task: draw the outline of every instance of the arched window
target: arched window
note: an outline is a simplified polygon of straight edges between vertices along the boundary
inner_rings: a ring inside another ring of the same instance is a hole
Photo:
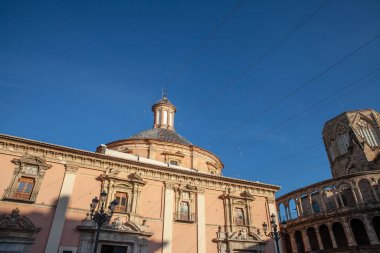
[[[310,246],[312,251],[317,250],[321,249],[319,247],[317,236],[315,231],[314,228],[310,227],[307,230],[307,235],[309,240]]]
[[[317,201],[313,200],[312,202],[312,206],[314,213],[320,213],[320,209],[319,205]]]
[[[351,222],[351,228],[355,238],[357,245],[369,245],[370,243],[366,230],[362,221],[358,219],[352,219]]]
[[[292,253],[292,247],[290,237],[288,233],[284,233],[286,234],[283,234],[284,242],[285,240],[286,253]]]
[[[380,145],[379,137],[378,136],[371,124],[369,124],[366,120],[362,119],[357,123],[358,128],[357,129],[358,134],[372,147],[375,147]]]
[[[332,249],[333,247],[332,241],[330,235],[329,230],[327,226],[323,224],[319,226],[319,231],[321,238],[322,243],[324,248],[327,249]]]
[[[361,194],[363,198],[363,201],[367,203],[372,202],[376,202],[376,199],[374,194],[373,191],[372,187],[369,181],[365,179],[362,179],[358,184]]]
[[[339,152],[339,156],[340,155],[344,154],[348,152],[349,142],[349,138],[348,133],[345,133],[337,137],[336,142],[337,148]]]
[[[380,241],[380,216],[376,216],[372,219],[372,223],[377,236]]]
[[[296,231],[295,231],[294,235],[297,249],[297,253],[304,253],[305,251],[303,240],[302,233],[298,230]]]
[[[341,248],[348,247],[347,239],[342,225],[338,222],[334,222],[332,226],[333,233],[338,247]]]

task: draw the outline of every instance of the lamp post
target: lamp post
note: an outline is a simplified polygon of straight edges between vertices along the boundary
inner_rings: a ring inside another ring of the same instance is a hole
[[[101,228],[102,225],[109,222],[113,214],[113,212],[118,203],[116,199],[112,201],[108,207],[108,210],[105,210],[104,206],[107,198],[107,194],[104,190],[100,195],[100,200],[96,197],[93,199],[90,205],[90,217],[97,225],[95,241],[94,250],[93,252],[96,253],[98,244],[99,235]],[[98,205],[100,201],[100,205],[98,207]]]
[[[264,234],[274,239],[276,243],[277,252],[280,253],[279,244],[279,240],[281,237],[281,232],[278,230],[275,218],[277,217],[272,213],[270,217],[271,217],[270,226],[270,231],[268,234],[268,225],[265,221],[262,226],[263,226]],[[286,223],[285,220],[282,224],[283,228],[286,229]]]

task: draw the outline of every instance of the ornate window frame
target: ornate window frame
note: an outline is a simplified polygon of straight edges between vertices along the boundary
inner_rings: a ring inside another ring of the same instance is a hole
[[[47,164],[44,160],[38,157],[34,156],[24,156],[19,159],[13,159],[12,161],[15,165],[13,176],[11,182],[9,186],[5,191],[3,198],[7,200],[11,200],[29,202],[35,202],[42,183],[44,177],[46,172],[51,166]],[[22,178],[28,178],[33,180],[34,184],[30,194],[29,199],[27,199],[17,196],[18,189],[19,183]]]
[[[108,192],[106,206],[113,200],[115,199],[118,193],[126,193],[127,197],[126,211],[115,211],[115,213],[125,213],[131,215],[136,215],[139,210],[139,200],[141,193],[141,188],[146,184],[143,180],[139,175],[135,173],[129,174],[127,178],[123,178],[118,176],[118,172],[114,173],[110,173],[105,175],[101,175],[100,180],[101,178],[102,184],[102,191]]]
[[[234,227],[247,227],[249,232],[253,232],[251,226],[252,228],[252,223],[251,219],[252,215],[251,204],[256,198],[246,190],[245,190],[238,195],[233,194],[229,188],[220,197],[224,202],[224,207],[227,212],[227,226]],[[242,209],[244,217],[244,224],[237,224],[235,217],[235,213],[237,209]]]
[[[197,187],[188,184],[184,186],[180,186],[174,189],[175,193],[175,207],[174,220],[180,222],[184,222],[193,223],[197,220],[195,219],[196,203],[196,198],[198,191]],[[184,202],[188,204],[188,212],[187,219],[181,212],[181,204],[184,203]]]
[[[185,156],[186,155],[179,151],[175,152],[170,152],[164,151],[166,152],[162,152],[161,154],[162,156],[163,154],[165,163],[170,164],[176,166],[181,166],[182,163]],[[172,161],[177,162],[177,165],[173,164],[171,164]]]

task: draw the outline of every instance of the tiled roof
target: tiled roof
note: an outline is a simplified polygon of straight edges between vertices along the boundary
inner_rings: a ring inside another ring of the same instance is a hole
[[[160,128],[155,128],[144,131],[143,131],[130,137],[129,139],[153,139],[170,142],[177,143],[185,145],[191,145],[193,144],[180,135],[175,132],[171,130]]]

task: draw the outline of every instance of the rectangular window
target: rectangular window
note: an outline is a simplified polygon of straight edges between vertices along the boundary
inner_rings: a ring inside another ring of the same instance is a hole
[[[189,204],[190,203],[182,201],[184,202],[181,202],[180,209],[180,219],[183,220],[189,220]]]
[[[13,198],[18,199],[29,200],[31,196],[34,185],[34,179],[32,178],[25,177],[21,177],[18,182],[16,191],[15,192]]]
[[[244,213],[243,208],[235,208],[234,211],[234,216],[235,224],[238,225],[243,225],[245,224]]]
[[[118,212],[127,212],[127,207],[128,197],[127,193],[123,192],[116,192],[115,197],[116,201],[117,199],[118,205],[115,207],[115,211]]]
[[[172,165],[174,165],[178,166],[178,162],[174,160],[170,160],[172,161],[168,162]]]

